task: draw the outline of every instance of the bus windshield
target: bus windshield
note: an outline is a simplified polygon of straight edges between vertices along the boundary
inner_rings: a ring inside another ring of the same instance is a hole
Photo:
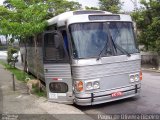
[[[101,22],[97,23],[81,23],[73,24],[69,26],[70,32],[71,32],[73,55],[74,58],[97,58],[102,51],[104,49],[105,49],[102,54],[101,56],[106,56],[121,55],[126,54],[115,47],[114,48],[114,43],[123,49],[130,54],[132,54],[138,52],[137,46],[136,46],[134,34],[133,30],[132,23],[128,22]]]

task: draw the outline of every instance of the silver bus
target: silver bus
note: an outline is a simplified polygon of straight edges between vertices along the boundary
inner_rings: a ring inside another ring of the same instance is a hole
[[[50,101],[63,103],[70,104],[74,103],[81,106],[99,104],[122,99],[136,96],[140,94],[142,76],[141,69],[141,59],[140,55],[135,38],[133,23],[131,18],[129,15],[119,14],[113,14],[109,12],[103,11],[72,11],[63,13],[48,20],[48,26],[43,33],[38,34],[37,39],[37,49],[35,53],[33,37],[30,37],[27,43],[27,67],[28,71],[34,75],[38,75],[41,80],[45,82],[47,93],[48,100]],[[25,57],[24,47],[21,47],[22,62],[24,63],[24,55]],[[36,73],[35,64],[39,65],[38,66],[37,74]],[[35,58],[36,54],[38,56],[36,61]]]

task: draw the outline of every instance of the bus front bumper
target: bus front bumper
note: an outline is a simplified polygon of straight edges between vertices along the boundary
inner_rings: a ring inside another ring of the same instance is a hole
[[[139,83],[140,84],[133,85],[126,87],[118,89],[111,90],[107,91],[100,92],[96,92],[88,94],[86,93],[85,95],[81,94],[79,94],[75,95],[75,99],[74,100],[75,104],[83,106],[89,105],[93,105],[109,102],[118,100],[127,98],[132,97],[139,95],[141,88],[141,84]],[[113,97],[112,98],[112,93],[117,92],[117,91],[121,91],[122,93],[122,95],[121,96]]]

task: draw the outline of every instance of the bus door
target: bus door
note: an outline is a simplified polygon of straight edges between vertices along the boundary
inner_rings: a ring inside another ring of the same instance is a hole
[[[72,88],[72,87],[71,68],[67,51],[65,46],[64,43],[63,37],[60,32],[56,31],[48,31],[50,32],[45,32],[43,36],[43,48],[44,66],[44,77],[46,85],[47,94],[48,98],[49,101],[65,103],[71,104],[73,103]]]

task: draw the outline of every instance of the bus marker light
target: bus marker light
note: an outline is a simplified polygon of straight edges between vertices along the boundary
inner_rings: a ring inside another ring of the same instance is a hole
[[[57,80],[55,81],[62,80],[61,78],[60,78],[52,78],[52,80]]]
[[[140,71],[140,75],[139,79],[142,80],[142,71]]]
[[[121,91],[117,91],[119,92],[115,92],[111,94],[112,97],[116,97],[121,96],[123,95]]]
[[[81,92],[82,90],[83,92],[83,82],[81,81],[76,81],[76,87],[77,91]]]

